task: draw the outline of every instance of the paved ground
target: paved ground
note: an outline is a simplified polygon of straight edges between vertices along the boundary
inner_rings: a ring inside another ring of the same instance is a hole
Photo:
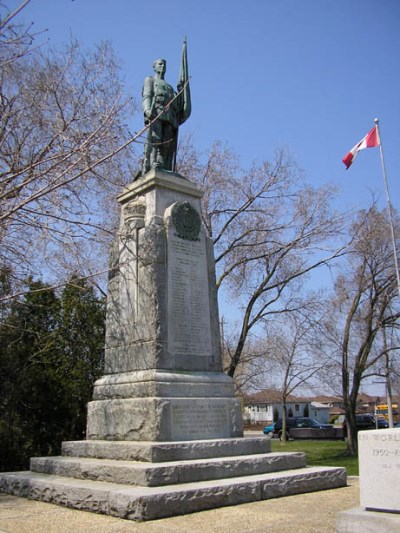
[[[257,533],[267,532],[292,533],[310,533],[335,532],[336,513],[359,505],[359,486],[357,477],[348,477],[348,487],[336,489],[223,508],[144,523],[137,523],[102,515],[69,509],[58,506],[0,494],[0,533],[78,533],[89,532],[104,533],[135,532],[158,533]]]

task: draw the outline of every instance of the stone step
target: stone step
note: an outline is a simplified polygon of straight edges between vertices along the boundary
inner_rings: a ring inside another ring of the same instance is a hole
[[[145,486],[159,486],[252,475],[306,467],[305,454],[300,452],[287,452],[285,453],[272,453],[244,456],[182,461],[173,461],[165,463],[154,463],[131,461],[95,459],[91,458],[57,457],[31,458],[31,471],[41,473],[99,481]]]
[[[4,473],[0,474],[0,490],[10,494],[63,505],[77,509],[101,513],[127,519],[144,521],[220,507],[314,491],[341,487],[346,485],[346,469],[339,467],[307,467],[299,469],[281,472],[225,479],[159,487],[141,487],[87,480],[82,480],[30,472]]]
[[[263,454],[271,451],[271,441],[264,436],[259,437],[247,437],[223,439],[213,439],[190,441],[160,442],[130,441],[87,440],[79,441],[66,441],[62,443],[62,456],[87,457],[106,459],[114,459],[156,462],[175,461],[244,455]]]

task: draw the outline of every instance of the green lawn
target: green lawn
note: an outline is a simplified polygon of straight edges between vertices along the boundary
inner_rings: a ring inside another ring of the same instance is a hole
[[[287,451],[302,451],[306,453],[306,462],[308,466],[344,466],[347,470],[347,475],[358,475],[358,458],[347,455],[346,448],[346,442],[341,441],[293,440],[283,443],[276,439],[272,439],[272,452]]]

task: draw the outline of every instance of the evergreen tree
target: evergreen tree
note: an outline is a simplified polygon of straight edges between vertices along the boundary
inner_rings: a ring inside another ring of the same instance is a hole
[[[98,299],[93,288],[86,282],[74,275],[64,289],[61,296],[61,310],[57,341],[62,367],[62,373],[60,377],[64,384],[65,392],[69,405],[69,414],[65,427],[66,438],[73,439],[81,439],[85,437],[86,419],[86,406],[92,395],[94,381],[100,377],[102,373],[104,361],[105,313],[105,302]]]
[[[59,297],[41,282],[29,280],[27,294],[19,300],[15,300],[9,305],[0,325],[0,447],[2,451],[0,458],[0,470],[28,469],[30,456],[59,454],[62,440],[72,440],[84,438],[86,419],[86,404],[91,398],[94,382],[101,374],[104,356],[105,311],[104,301],[98,299],[92,287],[74,275]]]
[[[8,466],[26,469],[30,455],[53,451],[47,444],[53,442],[56,433],[54,425],[55,416],[53,406],[57,404],[57,397],[59,393],[52,366],[59,307],[57,297],[52,290],[42,291],[45,287],[42,283],[29,280],[28,285],[29,291],[24,298],[12,302],[7,316],[0,328],[0,403],[1,409],[0,434],[2,453],[0,461],[3,471]]]

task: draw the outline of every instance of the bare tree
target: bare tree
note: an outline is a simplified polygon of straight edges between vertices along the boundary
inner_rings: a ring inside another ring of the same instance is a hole
[[[268,356],[267,343],[265,339],[265,335],[262,334],[249,337],[242,355],[233,377],[236,395],[242,398],[246,395],[264,389],[271,379],[271,376],[274,370],[274,365]],[[229,369],[233,355],[235,351],[237,339],[233,332],[234,326],[226,333],[221,330],[221,335],[224,340],[222,353],[223,357],[223,368],[225,372]]]
[[[389,378],[392,394],[396,399],[399,410],[400,390],[400,344],[398,341],[396,344],[396,350],[392,353],[396,355],[392,357],[392,354],[389,354],[389,372],[385,372],[385,379]]]
[[[17,280],[29,273],[49,269],[54,265],[83,270],[90,270],[90,259],[95,260],[99,269],[99,250],[113,229],[115,205],[111,206],[110,201],[126,182],[131,181],[137,159],[129,143],[129,136],[125,121],[132,104],[131,99],[125,98],[117,62],[110,44],[104,43],[89,51],[83,50],[75,40],[60,50],[51,49],[48,45],[34,48],[34,37],[27,26],[16,25],[15,17],[28,2],[24,2],[16,11],[3,17],[0,28],[1,69],[0,74],[0,264],[2,268],[9,267]]]
[[[9,11],[3,3],[0,3],[0,9],[4,9],[4,14],[0,13],[0,69],[29,53],[33,48],[34,39],[43,32],[34,32],[31,24],[26,25],[14,22],[19,14],[30,2],[30,0],[24,0],[15,10]]]
[[[380,211],[373,205],[369,211],[358,213],[355,222],[351,227],[352,243],[349,247],[346,262],[336,280],[329,312],[324,322],[324,332],[327,348],[340,367],[342,395],[345,409],[348,438],[348,450],[352,455],[357,452],[356,422],[355,418],[357,397],[363,380],[377,374],[379,365],[383,355],[392,347],[383,345],[383,332],[399,327],[399,305],[392,247],[388,223],[385,213]]]
[[[232,296],[236,310],[240,309],[241,319],[227,372],[231,376],[235,375],[252,333],[269,317],[297,309],[298,303],[297,295],[309,273],[318,267],[326,264],[342,252],[332,244],[342,230],[343,218],[330,210],[330,203],[334,192],[331,187],[313,188],[304,183],[296,166],[286,151],[277,151],[273,161],[254,165],[247,171],[241,170],[237,157],[218,143],[211,148],[205,165],[187,148],[191,168],[181,167],[188,176],[196,176],[198,182],[205,192],[203,199],[203,221],[214,243],[218,289],[224,288]]]
[[[273,383],[273,388],[280,391],[282,410],[282,440],[287,441],[286,421],[288,416],[287,407],[287,398],[297,390],[313,384],[320,371],[324,366],[326,361],[325,349],[316,341],[315,328],[321,314],[321,309],[318,301],[313,299],[311,295],[298,304],[298,311],[282,314],[271,320],[267,327],[264,347],[265,351],[264,357],[268,364],[269,374],[269,384]]]

